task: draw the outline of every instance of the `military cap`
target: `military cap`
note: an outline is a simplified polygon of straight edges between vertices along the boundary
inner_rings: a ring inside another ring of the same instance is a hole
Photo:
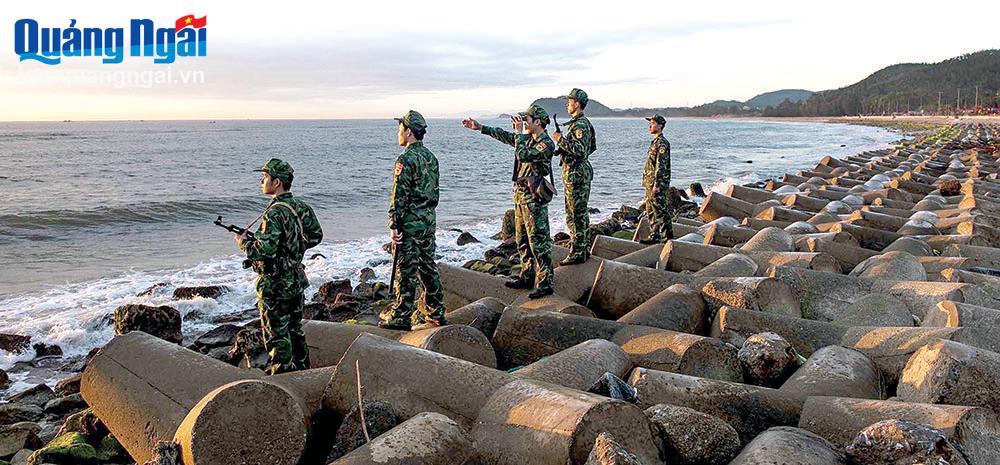
[[[655,114],[651,117],[644,118],[648,121],[653,121],[660,125],[665,125],[666,122],[664,117],[658,114]]]
[[[427,125],[425,119],[418,111],[410,110],[401,118],[393,118],[398,122],[402,123],[406,127],[418,131],[427,129]]]
[[[550,120],[549,116],[545,110],[540,106],[532,104],[524,113],[525,116],[530,116],[534,119],[541,121],[543,125],[548,125]]]
[[[293,170],[290,164],[277,158],[273,158],[266,163],[265,163],[261,169],[253,170],[256,172],[263,172],[268,174],[272,178],[280,179],[284,183],[288,183],[293,177]]]
[[[589,100],[588,96],[586,92],[582,90],[577,88],[573,88],[565,97],[569,99],[573,99],[577,101],[582,105],[586,105]]]

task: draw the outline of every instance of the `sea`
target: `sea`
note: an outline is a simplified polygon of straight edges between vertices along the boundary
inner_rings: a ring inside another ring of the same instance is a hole
[[[296,173],[291,192],[314,207],[324,231],[324,242],[308,252],[305,264],[311,284],[307,299],[327,280],[350,277],[357,284],[360,270],[371,266],[382,281],[390,274],[390,257],[381,248],[388,240],[386,212],[394,162],[402,149],[396,144],[396,122],[387,120],[271,120],[0,123],[0,333],[30,335],[33,341],[61,346],[64,357],[43,364],[27,363],[35,354],[0,354],[0,367],[10,372],[12,393],[34,384],[59,380],[61,363],[75,361],[114,336],[109,316],[117,306],[130,303],[173,306],[185,315],[197,310],[201,316],[183,322],[186,340],[212,328],[209,318],[254,307],[253,273],[244,269],[232,234],[212,224],[220,214],[226,223],[245,224],[256,217],[268,201],[259,188],[259,174],[252,171],[274,156],[290,162]],[[902,136],[880,128],[843,124],[741,120],[669,119],[664,132],[672,146],[672,184],[681,188],[698,181],[707,189],[724,190],[728,185],[755,182],[813,165],[826,155],[840,156],[891,146]],[[437,252],[441,261],[457,264],[479,257],[499,242],[489,238],[498,231],[503,213],[512,206],[512,148],[464,127],[458,119],[430,119],[425,144],[439,159],[441,200],[438,209]],[[637,205],[642,199],[641,178],[650,136],[645,119],[593,119],[599,147],[591,157],[595,175],[589,204],[600,210],[591,221],[600,221],[624,204]],[[216,299],[173,300],[170,291],[175,286],[226,285],[231,291]],[[560,190],[549,209],[552,232],[566,230]],[[455,245],[461,231],[470,232],[482,242],[461,246]],[[157,283],[169,284],[161,290],[140,298],[136,295]],[[507,127],[510,120],[481,120],[488,125]]]

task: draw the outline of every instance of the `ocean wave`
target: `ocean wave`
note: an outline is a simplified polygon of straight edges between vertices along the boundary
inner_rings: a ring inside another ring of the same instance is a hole
[[[41,230],[96,227],[122,224],[172,222],[185,217],[199,217],[226,212],[247,210],[250,205],[256,207],[260,202],[259,197],[251,197],[247,196],[222,199],[206,199],[141,203],[127,206],[101,207],[90,210],[53,210],[37,212],[0,215],[0,230],[18,237],[33,235]]]

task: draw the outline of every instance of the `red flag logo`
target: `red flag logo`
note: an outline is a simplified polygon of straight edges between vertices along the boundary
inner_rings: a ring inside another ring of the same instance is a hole
[[[184,28],[190,26],[194,28],[201,28],[206,26],[207,20],[207,15],[196,19],[194,15],[186,15],[176,20],[175,25],[175,32],[179,31]]]

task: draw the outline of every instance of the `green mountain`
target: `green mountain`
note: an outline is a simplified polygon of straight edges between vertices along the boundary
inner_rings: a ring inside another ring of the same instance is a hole
[[[939,94],[942,109],[954,108],[958,102],[963,108],[972,108],[975,104],[975,96],[977,86],[981,106],[996,106],[1000,97],[1000,50],[992,49],[964,55],[937,63],[913,63],[893,65],[880,70],[860,81],[847,87],[815,93],[801,107],[800,114],[810,116],[837,116],[864,113],[886,113],[924,110],[934,112],[938,110]]]
[[[754,97],[745,102],[746,106],[762,110],[769,106],[776,107],[787,100],[793,103],[800,103],[808,99],[815,92],[801,89],[781,89],[783,90],[774,91],[761,94]]]
[[[556,98],[543,98],[535,100],[533,104],[541,106],[551,116],[558,114],[561,121],[569,118],[566,110],[566,97],[558,97]],[[590,117],[598,117],[619,116],[616,111],[606,106],[595,100],[589,100],[585,110],[585,114]]]

